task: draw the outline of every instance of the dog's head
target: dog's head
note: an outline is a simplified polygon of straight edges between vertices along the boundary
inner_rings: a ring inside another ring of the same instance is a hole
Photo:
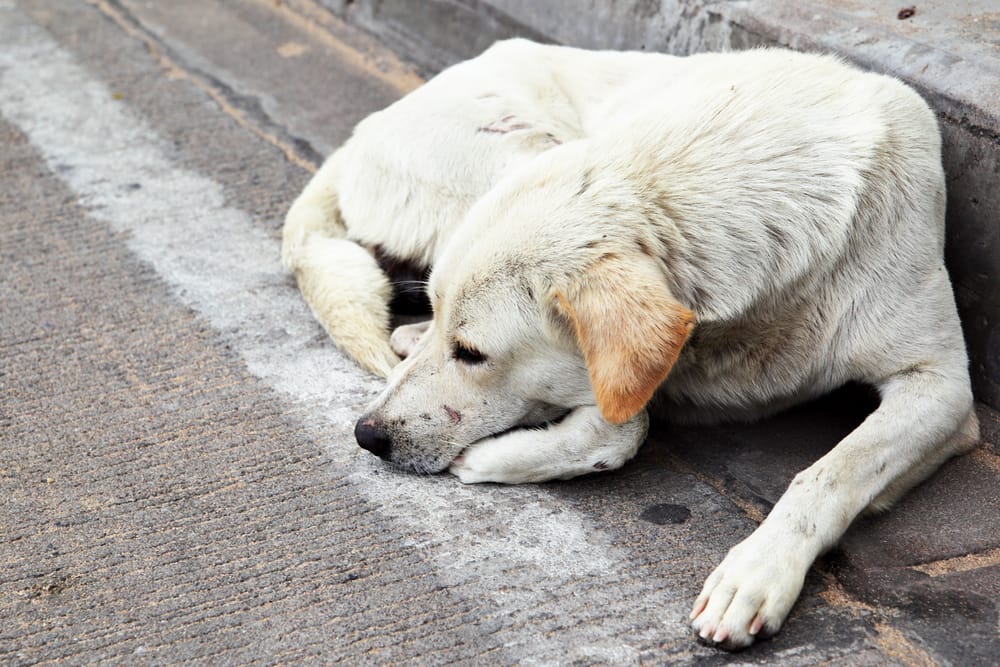
[[[402,467],[427,474],[444,470],[470,444],[513,429],[534,426],[559,417],[576,407],[596,404],[607,421],[622,424],[642,410],[672,367],[693,326],[693,314],[671,295],[661,262],[633,238],[622,237],[603,224],[541,225],[526,222],[527,216],[566,216],[567,210],[538,211],[540,198],[532,195],[533,207],[518,212],[517,198],[478,204],[435,266],[428,285],[434,312],[433,323],[412,354],[392,372],[387,387],[358,422],[356,432],[363,447]]]

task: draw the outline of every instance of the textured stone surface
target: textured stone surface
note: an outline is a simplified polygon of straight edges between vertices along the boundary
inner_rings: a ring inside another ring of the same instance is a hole
[[[993,665],[1000,650],[1000,634],[997,629],[1000,616],[1000,565],[985,566],[963,571],[930,575],[910,568],[894,567],[841,570],[835,561],[833,567],[848,588],[862,599],[894,615],[896,625],[939,663],[959,665]]]

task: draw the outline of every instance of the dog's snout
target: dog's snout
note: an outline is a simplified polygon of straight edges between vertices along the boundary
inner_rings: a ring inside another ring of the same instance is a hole
[[[367,417],[363,417],[357,421],[355,429],[355,437],[360,447],[384,459],[388,459],[391,450],[392,440],[390,436],[380,429],[378,424],[373,418]]]

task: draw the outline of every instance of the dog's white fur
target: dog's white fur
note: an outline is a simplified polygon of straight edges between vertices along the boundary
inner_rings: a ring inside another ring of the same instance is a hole
[[[389,384],[359,423],[392,444],[386,458],[418,472],[449,470],[464,482],[524,482],[563,478],[620,466],[633,456],[646,434],[648,405],[677,420],[754,419],[854,380],[872,384],[882,395],[878,409],[828,454],[799,474],[760,527],[730,553],[709,577],[691,615],[699,636],[728,647],[748,646],[757,635],[776,632],[799,594],[807,568],[865,508],[883,509],[951,456],[970,449],[978,438],[962,335],[942,255],[945,196],[937,121],[918,95],[894,79],[855,70],[832,58],[774,50],[688,56],[583,51],[516,40],[498,44],[478,58],[451,68],[405,98],[362,122],[351,139],[327,161],[290,210],[285,228],[284,258],[317,316],[338,344],[365,367],[389,375]],[[388,333],[390,284],[364,245],[433,268],[428,286],[434,321]]]

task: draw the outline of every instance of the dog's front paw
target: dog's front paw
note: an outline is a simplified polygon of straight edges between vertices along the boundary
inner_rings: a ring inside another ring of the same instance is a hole
[[[491,482],[497,483],[516,484],[537,481],[529,474],[531,470],[519,470],[517,459],[509,456],[505,457],[505,448],[497,447],[496,439],[489,439],[470,446],[452,462],[449,472],[459,478],[462,483],[467,484]]]
[[[574,409],[560,420],[542,428],[521,428],[478,441],[467,448],[451,465],[449,471],[465,483],[492,482],[511,484],[530,483],[569,478],[619,468],[634,455],[645,436],[648,426],[648,416],[644,410],[623,424],[611,424],[605,421],[596,406],[582,406]]]
[[[478,469],[465,463],[464,457],[461,457],[452,462],[448,470],[449,473],[457,477],[464,484],[472,484],[498,481],[493,479],[488,471]]]
[[[801,591],[809,563],[796,556],[791,549],[782,548],[779,540],[773,542],[755,533],[731,550],[723,561],[707,579],[691,613],[693,631],[703,640],[729,650],[744,648],[752,644],[756,638],[770,636],[778,631]]]

